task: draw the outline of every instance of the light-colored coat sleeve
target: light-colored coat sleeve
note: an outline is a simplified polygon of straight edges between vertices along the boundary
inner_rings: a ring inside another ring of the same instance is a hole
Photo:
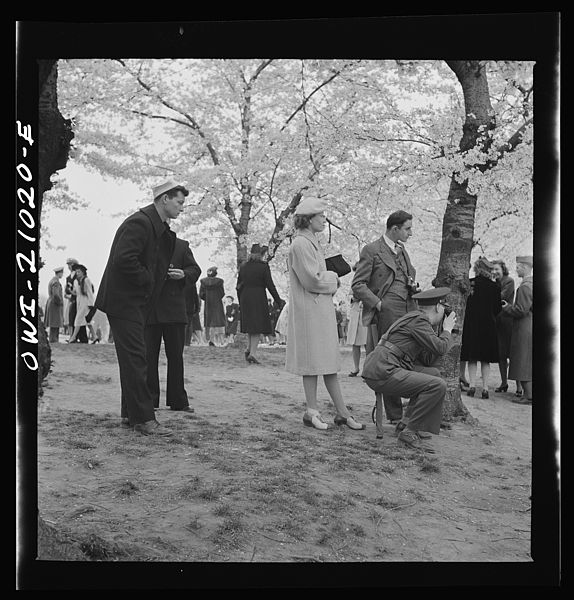
[[[297,236],[293,241],[291,255],[291,266],[302,286],[307,292],[321,294],[334,294],[338,288],[338,278],[335,272],[329,271],[318,271],[317,251],[313,246],[312,242],[301,236]]]

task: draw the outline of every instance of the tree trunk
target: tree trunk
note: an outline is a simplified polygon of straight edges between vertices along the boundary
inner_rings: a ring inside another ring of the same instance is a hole
[[[443,362],[443,375],[447,383],[447,393],[443,409],[443,421],[450,422],[456,418],[473,423],[473,418],[462,401],[459,384],[459,373],[461,338],[465,309],[469,288],[469,280],[468,275],[473,244],[474,226],[477,197],[469,193],[466,179],[458,173],[453,173],[443,221],[441,249],[437,275],[433,282],[436,287],[445,286],[450,287],[452,291],[448,299],[456,313],[458,331],[452,334],[453,343]],[[490,143],[488,137],[483,135],[495,126],[489,95],[488,83],[485,70],[479,61],[447,61],[462,86],[465,111],[465,121],[459,148],[463,152],[479,145],[482,150],[487,150]],[[480,170],[483,165],[476,165]]]
[[[53,186],[50,180],[53,173],[66,167],[73,133],[70,120],[65,120],[58,109],[57,96],[57,60],[39,60],[38,137],[38,222],[41,223],[41,213],[43,194]],[[81,551],[62,541],[57,531],[47,525],[38,512],[38,542],[37,549],[40,559],[45,554],[48,559],[86,560]],[[51,368],[51,348],[43,323],[42,313],[38,310],[38,398],[43,395],[42,385]],[[38,268],[41,268],[42,262],[40,258]]]
[[[38,125],[39,129],[38,140],[38,220],[41,224],[41,214],[43,194],[52,187],[51,176],[58,170],[65,168],[68,158],[70,146],[73,135],[70,120],[65,120],[58,109],[57,96],[57,60],[39,60],[39,80]],[[43,395],[42,384],[51,368],[51,348],[43,324],[43,318],[38,310],[38,396]],[[40,259],[39,269],[43,265]]]

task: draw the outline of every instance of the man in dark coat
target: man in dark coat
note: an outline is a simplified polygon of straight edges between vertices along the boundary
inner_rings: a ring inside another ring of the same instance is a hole
[[[416,271],[403,244],[412,236],[412,215],[400,209],[389,216],[386,223],[386,232],[377,240],[366,245],[361,251],[351,286],[354,297],[363,302],[363,323],[368,329],[369,333],[365,352],[369,353],[383,334],[397,318],[417,308],[411,296],[419,287],[415,282]],[[400,421],[403,412],[401,397],[391,394],[385,394],[383,400],[386,415],[391,424]]]
[[[410,398],[408,409],[408,418],[404,419],[405,426],[398,435],[398,441],[408,446],[430,453],[435,453],[428,440],[432,434],[439,434],[442,414],[442,409],[447,387],[438,369],[432,365],[436,363],[437,358],[447,352],[450,345],[451,332],[456,322],[456,316],[454,311],[445,317],[445,308],[442,301],[451,290],[444,287],[421,292],[413,296],[419,306],[419,310],[410,311],[397,320],[381,338],[374,350],[366,357],[361,376],[370,388],[379,393],[389,393]],[[442,321],[442,331],[438,336],[435,329]]]
[[[153,399],[147,383],[147,365],[144,332],[146,320],[157,301],[168,270],[175,243],[175,235],[166,223],[169,218],[176,218],[182,210],[188,190],[172,181],[168,181],[153,189],[153,203],[139,210],[127,218],[120,226],[115,235],[106,267],[99,288],[95,306],[107,315],[113,335],[119,365],[122,394],[121,414],[122,423],[145,435],[153,434],[168,435],[172,434],[157,422],[154,412]]]
[[[172,410],[194,412],[190,407],[184,384],[184,372],[183,353],[185,341],[185,330],[188,319],[186,307],[185,290],[186,285],[195,285],[202,271],[195,260],[187,241],[177,238],[171,262],[156,305],[151,310],[145,328],[145,337],[148,367],[147,372],[147,382],[152,395],[154,407],[159,408],[160,389],[158,371],[158,361],[162,338],[167,359],[166,405]]]

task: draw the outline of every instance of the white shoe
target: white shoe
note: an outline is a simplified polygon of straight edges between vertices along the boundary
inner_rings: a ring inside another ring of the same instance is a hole
[[[322,420],[319,414],[315,415],[310,415],[306,412],[303,416],[303,421],[304,425],[315,428],[321,430],[327,430],[329,425]]]

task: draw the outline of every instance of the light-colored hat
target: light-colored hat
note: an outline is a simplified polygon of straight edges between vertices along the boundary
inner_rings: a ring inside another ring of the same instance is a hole
[[[58,274],[56,273],[62,272],[64,271],[64,267],[59,267],[54,269],[54,273]]]
[[[66,264],[68,265],[73,264],[78,264],[79,261],[77,259],[73,258],[69,258],[66,260]]]
[[[327,207],[327,203],[323,200],[319,198],[310,196],[302,199],[298,205],[295,211],[295,215],[312,215],[320,213],[324,211]]]
[[[182,191],[184,196],[188,196],[189,192],[183,185],[178,184],[172,180],[168,180],[163,183],[157,186],[152,188],[153,196],[154,200],[165,193],[175,189]]]
[[[533,256],[531,255],[526,255],[524,256],[517,256],[516,258],[516,262],[526,264],[532,267],[533,265]]]

